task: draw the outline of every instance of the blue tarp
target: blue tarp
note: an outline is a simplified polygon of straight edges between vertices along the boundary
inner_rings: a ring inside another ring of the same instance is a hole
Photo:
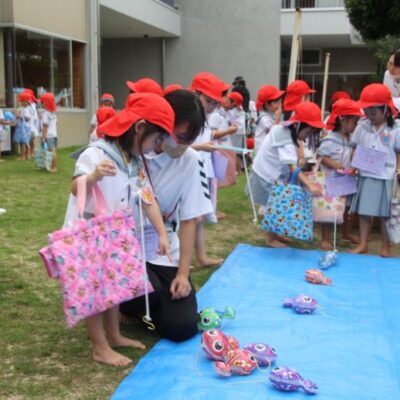
[[[221,309],[229,305],[236,309],[236,320],[226,320],[223,329],[224,333],[235,336],[243,346],[248,342],[266,342],[277,350],[278,356],[276,365],[292,367],[298,370],[304,378],[316,382],[320,388],[316,398],[324,400],[400,400],[400,259],[385,259],[375,256],[339,254],[338,264],[324,272],[334,281],[332,287],[308,284],[304,279],[304,270],[315,267],[322,252],[291,249],[276,249],[260,248],[247,245],[238,245],[219,270],[214,273],[198,294],[199,308],[212,307]],[[216,376],[210,361],[206,359],[200,347],[200,334],[188,341],[179,345],[162,339],[138,364],[131,374],[125,378],[113,395],[112,400],[156,399],[161,400],[201,399],[214,400],[303,399],[308,396],[302,392],[286,393],[276,391],[269,382],[267,374],[257,370],[251,376],[224,378]],[[301,293],[308,294],[315,298],[322,307],[311,315],[298,315],[291,309],[281,308],[282,298],[294,296]]]

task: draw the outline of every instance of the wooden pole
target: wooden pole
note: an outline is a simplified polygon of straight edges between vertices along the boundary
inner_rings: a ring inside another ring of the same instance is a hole
[[[322,100],[321,107],[322,119],[324,122],[324,115],[326,104],[326,97],[328,80],[329,70],[330,58],[330,54],[328,51],[325,56],[325,65],[324,78],[323,85]]]
[[[299,47],[299,32],[301,21],[301,12],[300,8],[296,8],[294,19],[294,24],[292,42],[290,61],[289,73],[288,78],[288,85],[296,79],[296,74],[298,57]]]

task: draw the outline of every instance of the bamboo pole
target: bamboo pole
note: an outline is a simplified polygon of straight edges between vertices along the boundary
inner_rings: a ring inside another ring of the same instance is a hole
[[[301,12],[300,8],[296,8],[296,11],[294,17],[294,24],[292,42],[290,61],[289,73],[288,78],[288,85],[296,79],[296,74],[298,57],[299,49],[299,33],[301,21]]]
[[[330,58],[330,54],[328,51],[325,56],[325,64],[324,79],[323,84],[322,101],[321,105],[322,121],[324,121],[324,115],[326,104],[326,97],[328,80],[329,70]]]

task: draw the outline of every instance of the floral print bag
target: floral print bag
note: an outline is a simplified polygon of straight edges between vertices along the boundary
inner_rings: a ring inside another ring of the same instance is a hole
[[[94,184],[93,189],[96,208],[96,215],[89,220],[79,219],[71,226],[49,234],[49,245],[39,251],[50,277],[59,278],[63,302],[63,308],[68,326],[72,327],[80,320],[113,307],[125,301],[144,295],[146,284],[149,292],[153,291],[142,262],[142,256],[140,246],[137,238],[132,210],[119,210],[109,215],[103,213],[106,209],[104,198],[98,186]],[[79,215],[83,215],[86,196],[86,176],[78,177],[77,204]]]
[[[297,168],[292,175],[288,183],[277,183],[273,185],[268,198],[265,215],[261,225],[261,229],[284,236],[306,241],[311,241],[313,237],[312,195],[297,184],[297,178],[301,168]]]

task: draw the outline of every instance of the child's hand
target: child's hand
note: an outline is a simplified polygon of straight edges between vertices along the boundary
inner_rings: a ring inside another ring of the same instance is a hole
[[[311,184],[308,185],[308,190],[315,196],[321,196],[322,194],[320,189],[315,185],[311,183]]]
[[[202,143],[201,150],[207,152],[212,152],[216,150],[215,146],[214,146],[213,142],[209,141],[211,142],[208,142]]]
[[[307,162],[307,160],[303,157],[299,157],[298,160],[298,166],[302,168],[304,168],[306,166]]]
[[[100,180],[105,176],[115,176],[117,172],[114,162],[110,160],[102,160],[96,167],[95,173],[94,171],[92,175],[93,176],[93,180],[96,182]]]
[[[160,235],[159,238],[159,244],[157,253],[160,255],[166,255],[170,262],[173,262],[171,253],[169,240],[167,235]]]
[[[189,280],[186,276],[177,274],[177,275],[173,281],[172,281],[170,289],[171,296],[173,300],[176,300],[187,297],[190,293],[192,289]]]
[[[399,176],[400,174],[400,168],[396,169],[396,176]]]
[[[236,124],[233,124],[228,128],[229,130],[229,134],[234,134],[236,131],[237,133],[238,127]]]

